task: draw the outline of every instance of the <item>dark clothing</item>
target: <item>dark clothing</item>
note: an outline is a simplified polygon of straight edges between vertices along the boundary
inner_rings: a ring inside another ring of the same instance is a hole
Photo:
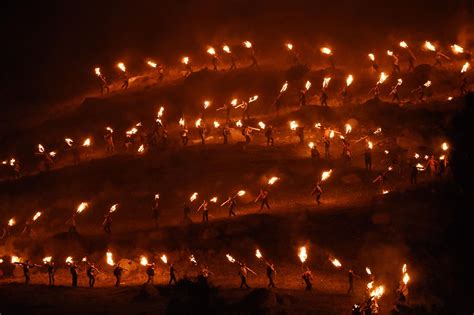
[[[371,170],[372,168],[372,153],[370,149],[367,149],[364,154],[364,158],[365,166],[366,170]]]
[[[273,277],[275,272],[273,268],[269,265],[267,265],[267,271],[266,269],[267,275],[267,277],[269,281],[268,287],[271,288],[275,288],[275,283],[274,285]]]
[[[412,184],[417,184],[417,180],[418,170],[415,164],[414,164],[411,169],[410,182]]]
[[[269,207],[268,199],[267,197],[263,197],[261,200],[261,204],[260,211],[262,211],[264,207],[265,205],[269,211],[270,209],[270,205]]]
[[[237,215],[236,214],[234,211],[234,207],[236,206],[236,202],[234,198],[232,198],[229,205],[229,217]]]
[[[152,284],[154,283],[154,279],[155,271],[153,266],[152,265],[148,266],[148,267],[146,271],[147,277],[148,275],[147,283],[151,283]]]
[[[51,286],[55,284],[54,281],[55,283],[54,273],[55,275],[55,266],[50,264],[49,264],[47,268],[49,284]]]
[[[247,283],[246,278],[246,276],[242,274],[240,274],[241,281],[240,288],[243,289],[241,288],[246,287],[248,289],[250,288]]]
[[[349,287],[347,293],[348,295],[352,295],[354,293],[353,284],[353,272],[349,272],[348,275],[348,279]]]
[[[116,266],[113,271],[113,273],[116,278],[116,280],[115,287],[119,287],[121,282],[121,279],[123,272],[124,269],[122,267],[118,266]]]
[[[176,269],[172,266],[170,266],[169,273],[170,271],[170,276],[169,285],[173,284],[171,283],[177,284],[177,281],[175,273],[176,273]]]
[[[312,277],[310,273],[306,272],[302,275],[302,277],[303,279],[306,285],[306,286],[305,290],[308,291],[312,289],[312,282],[311,284]]]
[[[72,278],[72,287],[77,287],[78,276],[77,269],[78,271],[78,267],[73,265],[70,266],[70,271]]]
[[[265,135],[267,139],[267,146],[273,146],[274,142],[273,135],[272,136],[273,132],[273,131],[272,127],[268,127],[265,131]]]

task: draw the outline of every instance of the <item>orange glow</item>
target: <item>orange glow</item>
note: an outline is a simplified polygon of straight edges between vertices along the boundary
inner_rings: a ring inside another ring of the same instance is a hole
[[[402,41],[399,43],[400,47],[404,48],[408,48],[408,46],[406,42],[404,41]]]
[[[309,148],[312,149],[313,149],[315,145],[314,144],[313,142],[310,142],[308,145]]]
[[[219,122],[218,121],[214,121],[214,123],[213,123],[215,128],[219,128],[220,126]]]
[[[237,128],[238,127],[242,127],[243,125],[241,121],[242,120],[238,120],[236,123]]]
[[[48,256],[43,258],[43,262],[44,264],[49,263],[52,261],[52,256]]]
[[[351,74],[347,76],[346,81],[346,85],[347,87],[351,85],[353,81],[353,77]]]
[[[443,143],[442,143],[441,147],[443,151],[447,151],[449,148],[448,144],[445,142]]]
[[[83,212],[88,206],[88,203],[86,202],[81,202],[77,208],[76,212],[78,213],[78,214]]]
[[[202,119],[200,118],[196,120],[195,124],[196,128],[199,128],[201,125]]]
[[[167,264],[168,262],[167,256],[164,254],[159,258],[161,259],[163,263]]]
[[[118,203],[113,205],[112,205],[109,211],[109,213],[112,213],[116,211],[118,207],[119,204]]]
[[[332,54],[332,50],[330,48],[326,47],[323,47],[320,49],[321,53],[328,55],[331,55]]]
[[[386,80],[388,76],[383,72],[381,72],[379,80],[377,83],[377,84],[381,84]]]
[[[330,171],[326,171],[322,172],[321,179],[321,181],[325,181],[326,180],[330,177],[332,173],[332,169],[328,170]]]
[[[453,53],[458,54],[458,53],[462,53],[464,52],[464,48],[456,44],[455,44],[451,46],[451,48],[453,52]]]
[[[231,52],[230,47],[228,45],[224,45],[222,48],[224,52],[225,52],[230,54]]]
[[[190,60],[189,57],[186,56],[182,58],[181,62],[186,65],[188,64]]]
[[[256,249],[256,257],[260,259],[263,257],[260,251],[258,250],[260,249]]]
[[[229,261],[229,262],[234,263],[236,261],[231,255],[227,254],[226,255],[226,256]]]
[[[432,51],[436,51],[436,49],[434,45],[430,42],[429,41],[425,41],[424,45],[423,47],[427,50]]]
[[[268,180],[268,184],[271,185],[275,184],[274,183],[280,179],[281,178],[276,177],[272,177]]]
[[[306,248],[307,247],[303,246],[299,248],[298,256],[301,262],[304,263],[307,259],[307,253]]]
[[[289,49],[287,50],[292,50],[293,49],[293,45],[291,43],[288,43],[284,45]]]
[[[393,56],[393,51],[387,50],[387,55],[389,56]]]
[[[156,68],[157,66],[157,64],[156,63],[151,61],[147,61],[147,64],[153,68]]]
[[[124,64],[124,63],[121,62],[117,64],[117,66],[121,71],[126,72],[126,68]]]
[[[265,123],[264,124],[261,120],[258,124],[261,129],[265,129],[266,126]]]
[[[106,256],[106,260],[107,264],[111,266],[115,265],[113,258],[113,255],[111,251],[109,251],[111,250],[107,251]]]
[[[252,43],[249,41],[244,41],[243,44],[246,48],[252,48]]]
[[[296,130],[298,127],[298,123],[295,121],[291,121],[290,124],[290,129],[292,130]]]
[[[280,93],[282,93],[286,91],[288,86],[288,82],[285,82],[282,87],[280,91]]]
[[[330,80],[331,82],[331,77],[325,77],[323,80],[323,85],[322,83],[323,89],[328,87]]]
[[[209,47],[211,48],[208,48],[207,53],[211,55],[215,55],[216,53],[215,49],[213,47]]]
[[[240,197],[245,195],[246,193],[246,191],[242,190],[241,190],[237,193],[238,197],[239,195]]]
[[[11,218],[10,220],[9,218],[8,225],[9,227],[10,225],[10,227],[15,225],[16,223],[16,222],[15,218]]]
[[[249,98],[249,103],[256,101],[258,99],[258,95],[255,95]]]
[[[210,202],[216,203],[218,199],[217,197],[214,197],[210,199]]]
[[[345,124],[345,133],[346,135],[350,133],[351,133],[352,129],[352,126],[349,124]]]
[[[368,56],[370,60],[375,61],[375,55],[373,53],[369,53]]]
[[[210,101],[206,100],[205,100],[203,105],[204,109],[208,109],[206,108],[210,107],[211,103]]]
[[[11,263],[14,264],[14,263],[18,263],[20,262],[20,258],[17,256],[11,256]]]
[[[340,268],[342,265],[338,259],[334,258],[331,259],[330,257],[330,260],[332,263],[336,268]]]
[[[305,89],[308,90],[309,90],[311,86],[311,82],[309,81],[308,80],[305,84]]]
[[[89,147],[91,144],[91,140],[92,139],[88,138],[83,142],[82,146],[87,147]]]
[[[197,199],[198,195],[197,191],[196,193],[195,191],[190,197],[190,201],[192,202]]]
[[[462,73],[468,72],[466,71],[468,70],[470,66],[469,62],[466,62],[463,66],[461,70],[461,74]]]
[[[140,264],[143,266],[147,266],[148,264],[148,259],[144,256],[140,256]]]
[[[68,256],[65,260],[66,264],[72,264],[74,262],[72,256]]]
[[[429,79],[428,81],[424,83],[424,86],[427,88],[431,86],[432,84],[432,83]]]
[[[65,138],[65,141],[67,145],[71,147],[73,143],[73,140],[69,138]]]
[[[40,211],[36,212],[36,213],[33,218],[33,221],[36,221],[42,214],[42,212],[38,212]]]
[[[38,144],[38,150],[40,153],[44,153],[45,149],[44,148],[41,144]]]
[[[185,122],[184,118],[180,118],[179,123],[180,126],[184,127],[185,126]]]
[[[101,71],[99,67],[98,67],[94,69],[95,73],[97,76],[101,76]]]
[[[137,151],[139,153],[144,153],[144,149],[145,151],[144,147],[144,146],[145,145],[141,144]]]

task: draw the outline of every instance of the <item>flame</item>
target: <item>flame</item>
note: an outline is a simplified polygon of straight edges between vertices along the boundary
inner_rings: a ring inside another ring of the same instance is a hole
[[[335,133],[334,130],[330,130],[329,135],[330,138],[334,138]]]
[[[429,79],[428,81],[424,83],[424,86],[427,88],[431,86],[432,83]]]
[[[68,256],[65,261],[67,265],[68,264],[72,264],[73,263],[73,259],[72,256]]]
[[[143,123],[139,122],[134,126],[139,127],[143,126],[142,125],[142,124]]]
[[[372,275],[371,269],[368,267],[365,268],[367,274],[370,275]]]
[[[372,289],[373,287],[373,285],[374,281],[372,281],[368,283],[367,286],[368,289]]]
[[[448,144],[445,142],[443,143],[442,143],[441,147],[443,151],[447,151],[449,148]]]
[[[147,61],[147,64],[153,68],[156,68],[157,66],[157,64],[156,63],[151,61]]]
[[[325,77],[323,80],[323,88],[327,88],[329,83],[331,79],[331,77]]]
[[[157,194],[155,194],[155,200],[157,200],[161,197],[160,196],[157,192]]]
[[[56,156],[56,152],[55,151],[51,151],[50,153],[49,151],[49,155],[52,157],[55,157]]]
[[[263,257],[260,251],[258,250],[260,249],[256,249],[256,257],[260,259]]]
[[[342,265],[338,259],[334,258],[330,259],[330,260],[335,267],[340,268]]]
[[[290,129],[292,130],[296,130],[298,127],[298,123],[295,121],[291,121],[290,124]]]
[[[353,76],[350,74],[349,74],[346,79],[346,85],[347,87],[351,85],[353,81]]]
[[[330,177],[332,173],[332,169],[328,170],[330,171],[323,171],[321,177],[321,181],[324,181]]]
[[[73,140],[69,138],[65,138],[65,141],[67,145],[71,147],[74,141]]]
[[[88,207],[88,203],[86,202],[81,202],[77,208],[77,211],[75,212],[80,213],[82,212]]]
[[[391,191],[388,190],[382,190],[382,194],[387,194]]]
[[[214,198],[210,199],[210,202],[216,203],[218,199],[217,197],[212,197]]]
[[[408,48],[408,46],[406,42],[405,41],[401,41],[399,44],[400,47],[404,48]]]
[[[193,257],[195,256],[191,254],[189,257],[190,262],[191,262],[196,265],[197,265],[197,261],[195,257]]]
[[[186,65],[188,64],[190,59],[188,59],[190,58],[186,56],[182,58],[181,62]]]
[[[386,154],[389,154],[389,151],[388,150],[384,150],[385,155]]]
[[[379,298],[383,295],[384,291],[384,286],[379,286],[374,289],[374,290],[370,292],[370,296],[375,298]]]
[[[113,205],[112,205],[109,211],[109,213],[112,213],[116,211],[118,207],[119,204],[117,203]]]
[[[410,278],[408,274],[409,273],[405,273],[403,277],[403,282],[405,285],[409,282]]]
[[[140,264],[143,266],[147,266],[148,264],[148,259],[144,256],[140,256]]]
[[[164,254],[159,258],[161,259],[163,263],[167,264],[168,262],[167,256]]]
[[[92,139],[88,138],[83,142],[82,146],[87,147],[89,147],[91,144],[91,140]]]
[[[424,46],[425,49],[432,51],[436,51],[436,49],[434,45],[430,42],[429,41],[425,41]]]
[[[373,144],[370,140],[369,142],[368,140],[367,145],[370,150],[373,149]]]
[[[120,62],[122,63],[118,63],[117,66],[121,71],[126,72],[126,68],[124,64],[125,63]]]
[[[235,260],[231,255],[227,254],[226,255],[226,256],[229,261],[229,262],[234,263],[235,261]]]
[[[453,99],[452,95],[451,97],[450,95],[447,100],[450,101]]]
[[[406,273],[407,271],[407,266],[405,263],[402,267],[402,273]]]
[[[139,130],[135,127],[133,127],[133,128],[127,131],[126,130],[126,135],[129,137],[132,135],[136,134],[138,131]]]
[[[461,74],[462,73],[468,72],[466,71],[468,70],[470,66],[469,62],[466,62],[463,66],[461,70]]]
[[[87,257],[83,257],[81,261],[83,262],[87,262]]]
[[[215,49],[213,47],[209,47],[211,48],[208,48],[207,53],[211,55],[215,55],[216,53]]]
[[[308,80],[305,84],[305,89],[308,90],[309,90],[311,86],[311,82]]]
[[[392,165],[391,167],[390,165],[387,169],[389,170],[387,171],[392,171],[393,169]]]
[[[309,148],[312,149],[313,149],[315,145],[314,144],[313,142],[310,142],[308,145]]]
[[[237,128],[238,127],[242,127],[243,125],[241,121],[242,120],[238,120],[236,123]]]
[[[243,44],[246,48],[252,48],[252,43],[249,41],[244,41]]]
[[[43,262],[44,264],[49,263],[52,261],[52,256],[48,256],[43,258]]]
[[[201,125],[202,119],[200,118],[196,120],[195,124],[196,128],[199,128]]]
[[[377,83],[377,84],[381,84],[386,80],[388,76],[383,72],[381,72],[379,80]]]
[[[369,53],[368,56],[370,60],[375,61],[375,55],[373,53]]]
[[[328,55],[331,55],[332,53],[331,49],[326,47],[323,47],[320,49],[321,53]]]
[[[205,100],[203,104],[204,109],[207,109],[211,104],[211,102],[207,100]]]
[[[256,101],[258,99],[258,95],[255,95],[249,98],[249,103]]]
[[[20,258],[17,256],[11,256],[11,261],[12,265],[14,263],[18,263],[20,262]]]
[[[191,195],[190,200],[192,202],[197,199],[198,194],[199,193],[195,192]]]
[[[13,157],[11,160],[10,158],[9,164],[10,162],[10,166],[14,166],[16,161]]]
[[[44,153],[45,149],[44,148],[41,144],[38,144],[38,150],[40,153]]]
[[[94,70],[96,75],[99,76],[101,76],[101,71],[99,67],[96,67]]]
[[[293,45],[291,43],[287,43],[286,46],[288,49],[288,50],[292,50],[293,49]]]
[[[321,127],[321,122],[320,124],[319,122],[315,124],[314,127],[320,129]]]
[[[106,254],[106,261],[108,265],[113,266],[115,264],[113,260],[113,255],[111,251],[109,249]]]
[[[286,91],[288,86],[288,82],[286,81],[283,85],[280,91],[280,93],[282,93]]]
[[[242,196],[246,194],[246,191],[242,190],[241,190],[236,194],[241,197]]]
[[[261,129],[265,129],[266,126],[265,123],[264,124],[261,120],[258,124]]]
[[[456,44],[455,44],[451,46],[452,50],[455,54],[462,53],[464,52],[464,48]]]
[[[158,110],[157,117],[159,118],[163,116],[164,111],[164,107],[160,107],[159,112]]]
[[[307,253],[306,248],[307,247],[303,246],[299,248],[298,256],[301,262],[304,263],[307,259]]]
[[[425,170],[424,166],[420,163],[417,163],[416,168],[420,171],[424,171]]]
[[[36,212],[36,213],[33,218],[33,221],[36,221],[42,214],[42,212],[38,212],[40,211]]]
[[[276,181],[280,179],[279,177],[274,177],[276,176],[272,177],[268,180],[268,184],[271,185],[273,185]]]
[[[421,156],[417,153],[416,152],[414,156],[415,158],[416,159],[417,159]]]
[[[184,127],[185,126],[185,122],[184,118],[180,118],[179,123],[180,126]]]
[[[16,221],[14,217],[10,219],[9,218],[8,225],[9,227],[10,225],[10,227],[15,225],[16,223]]]
[[[428,154],[427,156],[426,154],[424,157],[425,160],[428,160],[429,158]]]
[[[222,48],[224,52],[225,52],[230,54],[231,52],[230,47],[228,45],[224,45]]]
[[[139,153],[143,153],[145,149],[144,150],[144,146],[145,145],[141,144],[137,151]]]
[[[231,105],[235,107],[237,104],[238,100],[237,99],[233,99],[230,103],[231,103]]]
[[[387,50],[387,55],[389,56],[393,56],[393,51]]]
[[[351,133],[352,129],[352,126],[349,124],[345,124],[345,133],[346,135],[350,133]]]
[[[400,77],[397,81],[397,86],[401,86],[403,82],[403,81]]]

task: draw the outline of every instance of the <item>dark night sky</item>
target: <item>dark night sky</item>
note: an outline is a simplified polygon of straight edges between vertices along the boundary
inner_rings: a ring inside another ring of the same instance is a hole
[[[24,106],[66,98],[94,84],[90,69],[96,65],[111,67],[119,60],[129,61],[150,56],[159,56],[165,60],[173,60],[186,51],[197,51],[207,44],[233,38],[280,42],[289,38],[303,41],[316,47],[322,40],[339,41],[350,44],[375,41],[379,38],[395,33],[408,34],[409,29],[421,34],[436,34],[436,39],[455,40],[459,25],[467,20],[473,5],[469,0],[443,1],[400,0],[382,1],[359,0],[305,1],[288,0],[260,1],[255,0],[199,1],[184,0],[90,1],[35,1],[8,0],[1,3],[1,16],[2,59],[0,99],[2,111],[16,105]]]

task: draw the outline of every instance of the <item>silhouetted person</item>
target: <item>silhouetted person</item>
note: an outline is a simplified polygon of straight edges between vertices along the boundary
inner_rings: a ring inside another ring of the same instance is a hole
[[[328,137],[324,137],[324,143],[325,153],[325,157],[327,160],[330,156],[330,141]]]
[[[328,95],[325,89],[323,89],[320,97],[321,106],[323,106],[327,107],[328,105],[327,100],[328,102]]]
[[[231,56],[231,65],[229,69],[230,70],[236,70],[237,68],[234,56],[232,54]]]
[[[111,226],[112,222],[111,215],[112,214],[108,213],[104,216],[104,220],[102,224],[105,233],[110,236],[111,232]]]
[[[306,106],[306,94],[307,90],[305,89],[301,89],[299,93],[299,101],[300,107],[302,107]]]
[[[267,146],[273,146],[274,144],[273,132],[273,128],[271,125],[267,127],[265,131],[265,136],[267,140]]]
[[[269,283],[268,286],[270,288],[275,288],[275,284],[274,283],[273,278],[276,273],[276,271],[273,263],[268,263],[267,261],[266,266],[267,264],[266,272]]]
[[[154,263],[147,265],[146,273],[148,277],[147,282],[145,283],[154,285],[155,268],[155,263]]]
[[[172,264],[169,264],[169,273],[170,279],[168,285],[175,284],[177,284],[176,274],[177,270],[174,268],[174,264],[170,263]]]
[[[320,181],[318,181],[315,186],[311,194],[315,196],[317,204],[320,205],[320,199],[323,192],[322,188],[320,186]]]
[[[120,264],[118,264],[114,267],[113,272],[114,277],[115,275],[116,280],[115,287],[119,287],[121,282],[121,278],[125,269],[120,266]]]
[[[304,281],[306,285],[305,291],[310,291],[312,288],[312,274],[308,267],[307,270],[303,273],[302,278]]]
[[[236,205],[236,196],[232,196],[234,197],[230,197],[229,206],[229,217],[234,216],[236,216],[236,212],[235,214],[234,209]]]
[[[71,263],[70,263],[69,267],[71,275],[72,283],[72,287],[76,288],[77,286],[78,276],[78,272],[79,268],[76,264],[75,262]]]
[[[159,199],[155,198],[155,202],[153,208],[152,207],[153,215],[153,219],[155,222],[155,228],[157,229],[159,225],[160,211],[159,203]]]
[[[349,295],[350,295],[354,294],[353,283],[354,278],[354,274],[352,270],[350,269],[349,268],[348,275],[348,281],[349,287],[347,293]]]
[[[228,144],[228,138],[230,135],[230,129],[227,123],[222,130],[223,140],[223,144]]]
[[[247,283],[247,279],[248,269],[245,263],[242,263],[240,267],[239,273],[241,280],[240,288],[242,289],[244,286],[247,290],[248,289],[250,288],[248,284]]]
[[[181,137],[183,146],[186,146],[187,145],[189,140],[188,135],[188,129],[186,127],[182,127],[181,132]]]
[[[201,140],[201,144],[204,145],[205,145],[205,141],[207,134],[207,130],[205,126],[200,126],[199,129],[198,129]]]
[[[111,131],[107,131],[105,135],[104,134],[104,138],[106,145],[106,152],[107,154],[111,154],[115,151],[114,150],[113,134]]]
[[[30,269],[36,267],[37,265],[29,263],[29,260],[27,260],[23,263],[17,262],[14,264],[21,266],[22,268],[25,280],[25,284],[28,285],[30,281]]]
[[[364,157],[365,167],[368,171],[372,170],[372,150],[370,148],[366,148],[366,149],[364,153]]]
[[[255,202],[256,202],[260,201],[261,205],[260,206],[260,211],[262,211],[265,205],[269,211],[270,209],[270,207],[268,201],[268,192],[266,189],[262,188],[261,190],[260,188],[260,192]]]
[[[247,101],[243,101],[242,105],[243,113],[242,120],[246,120],[246,119],[250,120],[251,118],[250,119],[249,108],[249,103]]]
[[[299,144],[304,144],[305,140],[304,131],[304,126],[300,126],[296,127],[296,135],[298,136],[299,140]]]
[[[96,273],[98,273],[98,269],[91,263],[88,267],[86,271],[86,274],[88,278],[89,282],[89,287],[92,288],[94,287],[95,283]]]
[[[184,206],[183,211],[184,215],[184,219],[185,221],[189,221],[190,219],[189,220],[189,215],[191,210],[189,206],[185,203]]]

